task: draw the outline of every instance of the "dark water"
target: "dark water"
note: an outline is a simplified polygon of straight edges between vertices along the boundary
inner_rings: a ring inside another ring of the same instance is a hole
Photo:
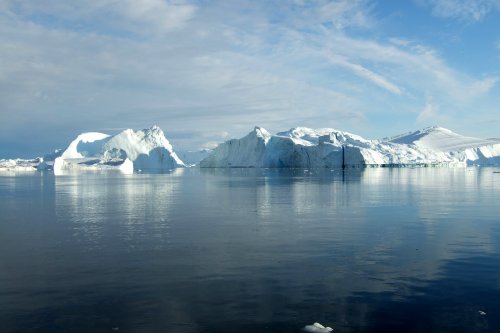
[[[316,321],[331,326],[338,332],[500,332],[500,176],[499,169],[376,169],[337,171],[271,170],[179,170],[170,174],[145,175],[85,174],[55,177],[49,174],[0,175],[0,332],[300,332],[303,327]]]

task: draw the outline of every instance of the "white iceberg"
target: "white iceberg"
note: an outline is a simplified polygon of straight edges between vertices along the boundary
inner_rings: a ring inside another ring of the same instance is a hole
[[[319,323],[315,322],[314,324],[310,325],[306,325],[303,329],[303,331],[313,333],[326,333],[331,332],[334,330],[330,327],[326,327]]]
[[[37,171],[40,163],[43,162],[43,159],[38,158],[34,159],[0,159],[0,172],[10,172],[14,171],[25,172]]]
[[[233,139],[221,144],[208,156],[199,163],[201,167],[217,168],[238,167],[248,167],[329,168],[367,166],[426,166],[430,165],[451,166],[484,165],[500,165],[500,140],[493,139],[485,140],[463,136],[441,127],[430,127],[419,131],[380,140],[368,140],[357,135],[329,128],[316,130],[308,128],[300,127],[272,135],[263,128],[256,127],[253,131],[241,139]]]
[[[82,133],[63,150],[57,150],[50,154],[34,159],[18,159],[0,160],[0,171],[32,171],[53,169],[56,175],[71,170],[117,170],[124,173],[132,173],[138,171],[166,171],[181,167],[197,165],[203,168],[220,168],[243,167],[268,168],[334,168],[372,166],[500,166],[500,139],[481,139],[460,135],[442,127],[433,127],[379,140],[369,140],[354,134],[330,128],[318,129],[299,127],[272,135],[262,127],[257,127],[243,138],[226,141],[213,150],[187,151],[180,154],[187,160],[187,166],[177,155],[161,129],[157,125],[150,128],[136,131],[128,129],[114,136],[96,132]]]
[[[186,166],[177,156],[162,130],[157,125],[150,128],[136,131],[129,129],[125,130],[118,134],[113,136],[107,134],[95,132],[83,133],[70,143],[66,150],[54,161],[53,170],[56,175],[71,170],[115,170],[129,174],[141,170],[147,170],[164,171]]]

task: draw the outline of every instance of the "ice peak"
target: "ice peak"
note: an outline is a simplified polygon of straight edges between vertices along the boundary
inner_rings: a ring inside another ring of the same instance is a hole
[[[144,129],[145,132],[149,131],[149,132],[161,134],[164,134],[163,131],[158,125],[155,124],[153,125],[148,129]]]
[[[257,136],[262,138],[266,140],[272,135],[265,129],[261,127],[257,126],[254,127],[254,132]]]
[[[438,132],[443,132],[452,133],[452,131],[446,128],[440,126],[436,126],[430,126],[419,131],[425,133]]]
[[[385,140],[393,143],[411,145],[442,152],[459,151],[469,148],[482,146],[496,143],[495,141],[487,140],[464,136],[456,133],[448,129],[438,126],[432,126],[419,130],[396,136]]]

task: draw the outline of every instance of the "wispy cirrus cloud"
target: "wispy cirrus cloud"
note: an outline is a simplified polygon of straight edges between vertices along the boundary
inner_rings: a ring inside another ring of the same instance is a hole
[[[500,10],[500,0],[416,0],[421,4],[430,8],[431,8],[432,14],[439,17],[456,19],[467,22],[476,22],[482,20],[484,17],[492,12]]]
[[[196,10],[196,6],[179,1],[149,0],[125,0],[118,3],[122,6],[120,9],[123,14],[133,20],[145,24],[152,24],[153,31],[167,32],[184,27],[190,19],[192,19]]]
[[[293,24],[299,27],[308,26],[319,24],[326,24],[340,30],[347,28],[370,28],[374,26],[375,22],[371,13],[373,8],[373,3],[366,0],[339,0],[335,1],[323,0],[303,1],[305,0],[296,0],[289,3],[284,1],[284,5],[288,7],[287,11],[293,14]]]
[[[11,13],[46,26],[51,26],[58,29],[66,29],[87,32],[96,32],[100,34],[110,34],[124,32],[140,33],[144,32],[158,34],[166,33],[177,30],[185,26],[194,15],[198,6],[181,0],[123,0],[119,1],[109,0],[97,0],[82,2],[77,2],[54,0],[48,0],[43,2],[32,1],[6,0],[4,5]]]
[[[350,59],[360,62],[376,63],[381,69],[379,70],[393,78],[393,81],[398,82],[411,93],[419,93],[425,95],[430,88],[445,96],[450,100],[462,103],[471,100],[489,91],[496,83],[498,79],[494,76],[478,78],[472,77],[448,65],[438,52],[431,48],[423,45],[405,41],[404,45],[394,45],[393,38],[387,43],[376,42],[368,40],[351,38],[341,35],[336,36],[330,36],[331,49],[341,50],[342,54]]]
[[[363,78],[388,91],[392,93],[400,96],[402,92],[400,88],[381,75],[370,70],[358,64],[352,63],[348,61],[344,58],[339,56],[331,55],[325,55],[332,64],[343,67],[351,71],[356,75]]]
[[[425,105],[422,110],[419,111],[417,118],[417,122],[421,124],[435,124],[436,121],[440,121],[441,119],[440,115],[439,114],[439,107],[435,102],[432,96],[428,96]]]

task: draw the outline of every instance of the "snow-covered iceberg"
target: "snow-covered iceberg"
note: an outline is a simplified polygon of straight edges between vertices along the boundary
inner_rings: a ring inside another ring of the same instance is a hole
[[[329,128],[316,130],[303,127],[294,128],[288,131],[272,135],[263,128],[255,127],[253,131],[241,139],[233,139],[221,144],[208,156],[200,162],[200,167],[270,167],[329,168],[367,166],[413,166],[442,165],[455,166],[478,165],[500,165],[500,140],[491,139],[485,140],[463,136],[441,127],[431,127],[418,131],[380,140],[368,140],[357,135]]]
[[[354,134],[329,128],[321,129],[314,129],[299,127],[272,135],[262,127],[257,127],[243,138],[226,141],[213,150],[205,150],[181,153],[187,165],[177,155],[161,129],[157,125],[150,128],[136,131],[128,129],[116,135],[93,132],[80,134],[63,150],[57,150],[40,158],[24,160],[20,159],[0,160],[0,171],[32,171],[53,169],[56,175],[71,170],[117,170],[123,173],[131,173],[139,171],[164,171],[197,164],[203,168],[253,167],[258,168],[336,168],[366,166],[468,166],[475,165],[490,166],[500,166],[500,139],[481,139],[463,136],[441,127],[433,127],[379,140],[369,140]]]
[[[133,173],[134,171],[149,170],[163,171],[186,166],[177,156],[162,130],[157,125],[150,128],[136,131],[128,129],[116,135],[112,136],[103,133],[91,132],[81,134],[73,141],[69,145],[53,163],[53,168],[55,175],[70,170],[116,170],[126,173]]]
[[[63,153],[63,149],[56,149],[53,153],[46,154],[42,157],[38,157],[33,159],[6,159],[0,160],[0,171],[12,171],[16,172],[33,171],[44,171],[53,169],[54,160],[58,157]]]
[[[42,170],[44,165],[43,159],[39,158],[34,159],[0,159],[0,171],[15,171],[28,172],[33,171]]]

